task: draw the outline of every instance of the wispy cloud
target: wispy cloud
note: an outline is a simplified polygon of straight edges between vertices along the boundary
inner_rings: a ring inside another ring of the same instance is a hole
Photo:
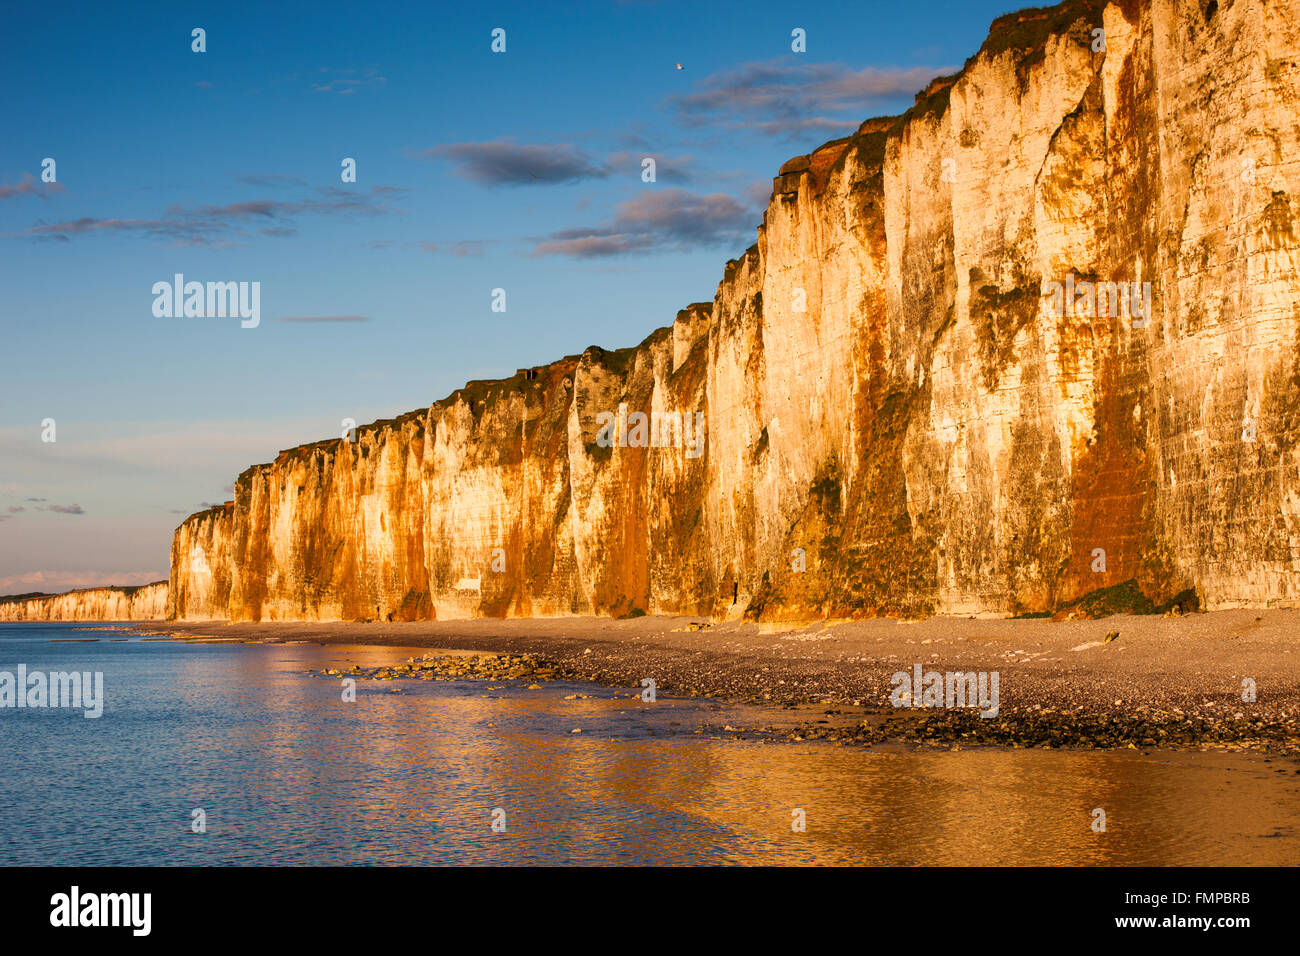
[[[86,513],[79,504],[64,505],[52,504],[45,508],[38,510],[43,510],[56,513],[76,515],[82,515]]]
[[[301,186],[307,183],[301,176],[286,174],[247,174],[237,177],[238,181],[246,184],[263,187],[282,186]]]
[[[253,200],[188,209],[169,205],[162,217],[154,219],[82,218],[32,227],[20,234],[34,239],[64,241],[77,237],[99,234],[135,235],[155,239],[170,239],[174,244],[189,245],[216,244],[247,235],[239,226],[258,222],[275,223],[259,230],[261,234],[275,236],[293,235],[296,230],[286,223],[299,216],[379,216],[393,211],[389,201],[408,191],[401,187],[377,186],[367,191],[356,191],[337,186],[318,187],[314,197],[300,200]]]
[[[826,134],[845,132],[856,126],[880,101],[913,95],[931,79],[952,69],[923,67],[882,69],[871,67],[855,70],[838,63],[803,64],[788,58],[747,64],[710,75],[701,81],[694,92],[670,97],[668,103],[683,124],[694,127],[718,124],[728,128],[752,130],[765,135],[792,137],[814,131]]]
[[[463,240],[455,242],[420,242],[415,244],[421,251],[458,257],[480,257],[484,255],[487,246],[495,242],[495,240]]]
[[[495,244],[499,240],[491,239],[465,240],[453,241],[399,241],[391,239],[364,240],[361,245],[366,248],[381,250],[391,248],[397,245],[409,249],[414,248],[424,252],[462,258],[483,256],[488,246]]]
[[[507,139],[493,141],[459,143],[433,147],[420,154],[425,158],[443,158],[456,162],[455,175],[489,185],[516,185],[569,183],[608,177],[609,169],[578,148],[564,144],[540,144],[522,145]]]
[[[28,196],[33,196],[43,199],[48,199],[50,193],[61,192],[65,190],[64,186],[58,182],[48,183],[38,180],[31,173],[25,173],[17,185],[0,185],[0,200]]]
[[[275,318],[271,321],[289,323],[362,323],[371,321],[370,317],[357,315],[338,315],[336,316],[295,316]]]
[[[629,178],[640,179],[644,168],[644,160],[651,157],[655,162],[655,181],[679,185],[686,185],[696,181],[699,175],[695,158],[689,155],[669,155],[649,148],[647,143],[647,148],[640,150],[627,150],[611,154],[606,161],[607,168],[617,173],[625,173]]]
[[[753,208],[723,193],[701,195],[678,189],[667,189],[619,204],[612,220],[604,224],[558,231],[539,241],[532,252],[533,256],[565,255],[580,258],[597,258],[647,250],[676,251],[738,242],[752,232],[757,214]]]
[[[418,154],[424,158],[441,158],[453,161],[455,175],[489,186],[555,185],[626,175],[630,179],[641,179],[644,158],[655,159],[656,180],[681,185],[691,182],[696,178],[696,159],[690,155],[673,156],[654,150],[644,138],[638,136],[621,138],[625,148],[600,159],[577,147],[567,144],[520,144],[508,139],[451,144],[433,147]]]
[[[313,82],[310,87],[317,92],[332,93],[340,95],[350,95],[367,86],[381,86],[387,83],[387,78],[379,73],[376,67],[363,70],[349,69],[330,69],[323,66],[320,70],[320,82]]]

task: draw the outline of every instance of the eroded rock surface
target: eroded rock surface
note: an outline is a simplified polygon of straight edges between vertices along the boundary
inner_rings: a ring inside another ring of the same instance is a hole
[[[192,516],[175,533],[168,611],[182,619],[404,619],[653,612],[782,617],[1041,613],[1133,578],[1156,605],[1193,588],[1204,607],[1300,604],[1300,288],[1296,218],[1300,171],[1300,9],[1294,0],[1073,2],[1001,18],[959,75],[934,81],[904,117],[880,119],[781,167],[755,246],[727,265],[713,302],[693,305],[633,349],[588,351],[498,382],[476,382],[426,409],[360,428],[357,441],[306,444],[238,476],[233,503]],[[598,415],[630,411],[705,413],[706,442],[697,458],[685,447],[601,447]],[[1144,327],[1126,314],[1054,314],[1049,284],[1071,282],[1151,283],[1151,313]]]
[[[0,621],[73,620],[123,621],[136,620],[162,620],[168,612],[168,582],[161,581],[137,587],[103,587],[84,589],[53,595],[18,596],[13,598],[0,598]]]

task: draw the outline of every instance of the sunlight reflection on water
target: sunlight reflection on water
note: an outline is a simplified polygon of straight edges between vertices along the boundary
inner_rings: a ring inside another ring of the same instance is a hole
[[[1223,753],[866,749],[831,744],[724,740],[693,732],[705,722],[755,725],[762,712],[697,700],[640,701],[633,691],[564,683],[527,691],[525,682],[360,681],[356,704],[342,702],[338,678],[309,677],[308,669],[389,663],[410,656],[411,649],[301,645],[205,645],[155,642],[50,644],[51,637],[88,636],[65,625],[0,625],[0,667],[102,670],[107,696],[103,718],[87,721],[76,711],[0,711],[0,860],[8,864],[712,863],[833,864],[1294,864],[1299,862],[1300,781],[1294,762]],[[193,808],[205,809],[209,832],[195,835],[189,828]],[[792,809],[807,812],[807,833],[791,833]],[[1094,807],[1106,809],[1107,833],[1091,832]],[[505,810],[507,831],[491,832],[492,810]]]

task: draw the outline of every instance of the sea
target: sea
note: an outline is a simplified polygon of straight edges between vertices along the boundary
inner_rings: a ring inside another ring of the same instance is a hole
[[[1243,752],[876,747],[769,738],[722,730],[760,726],[765,715],[745,705],[665,696],[643,702],[638,689],[553,681],[531,690],[529,681],[358,681],[354,700],[346,700],[342,680],[319,672],[402,662],[413,649],[292,643],[182,643],[84,624],[0,624],[0,671],[103,673],[102,714],[87,718],[85,708],[0,708],[0,865],[595,865],[742,864],[769,865],[1294,865],[1300,862],[1300,763]]]

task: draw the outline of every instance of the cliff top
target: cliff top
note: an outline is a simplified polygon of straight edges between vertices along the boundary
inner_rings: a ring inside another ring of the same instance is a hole
[[[125,586],[111,585],[72,589],[64,592],[30,592],[12,595],[0,595],[0,604],[17,603],[30,600],[49,599],[75,594],[103,591],[114,591],[129,596],[144,588],[170,584],[167,578],[141,585]]]

